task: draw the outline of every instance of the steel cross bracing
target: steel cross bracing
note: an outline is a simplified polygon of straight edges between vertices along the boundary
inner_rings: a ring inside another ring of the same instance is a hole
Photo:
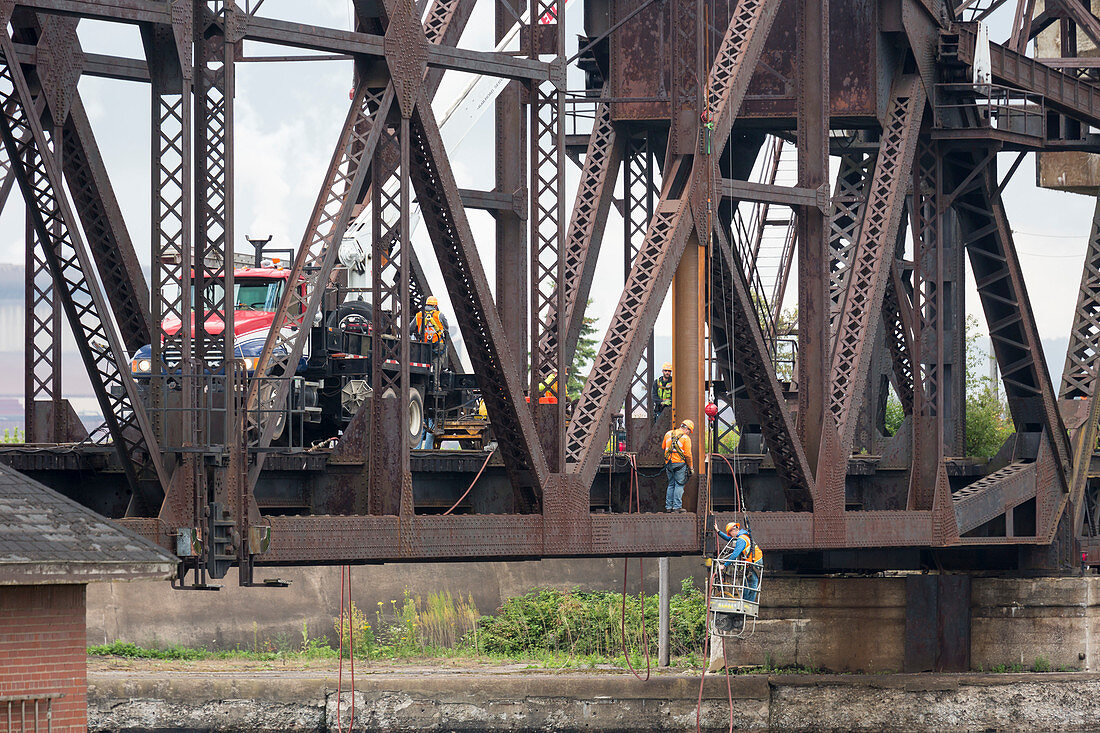
[[[9,62],[16,57],[11,39],[5,30],[0,39],[0,134],[8,153],[11,168],[28,204],[28,216],[37,234],[56,287],[55,291],[68,319],[133,493],[146,503],[148,511],[158,508],[160,487],[166,485],[159,447],[138,397],[136,386],[129,371],[128,356],[108,301],[95,277],[87,275],[95,267],[90,253],[76,226],[76,220],[63,193],[61,169],[51,152],[37,115],[27,113],[36,109],[19,64]],[[139,481],[143,466],[150,466],[159,485],[147,493]]]
[[[493,303],[489,287],[431,107],[422,89],[412,118],[410,175],[454,310],[455,318],[461,329],[494,430],[513,437],[501,443],[499,448],[511,481],[518,508],[532,509],[539,505],[541,489],[546,485],[549,472],[545,454],[536,433],[531,413],[523,404],[522,376]]]
[[[718,225],[715,229],[717,256],[712,258],[721,292],[730,299],[728,305],[723,298],[720,306],[730,317],[730,328],[726,336],[735,353],[736,369],[743,379],[748,398],[752,403],[777,471],[786,488],[787,510],[792,511],[812,511],[813,476],[802,445],[798,440],[794,422],[787,408],[773,365],[769,359],[764,334],[745,280],[746,269],[735,250],[730,245],[722,226]]]
[[[618,134],[611,120],[609,103],[600,103],[597,107],[570,221],[561,252],[565,270],[561,288],[564,293],[566,321],[564,364],[571,364],[581,331],[596,265],[623,153],[622,136]],[[554,309],[557,298],[556,292],[549,300],[550,316],[548,322],[551,326],[543,330],[543,340],[547,342],[539,347],[541,352],[548,353],[554,348],[556,313]],[[551,279],[551,283],[557,288],[557,279]]]
[[[604,442],[600,437],[605,434],[612,412],[621,403],[632,380],[634,369],[656,319],[662,297],[669,286],[692,227],[690,200],[696,186],[701,186],[710,162],[694,167],[694,156],[676,156],[666,170],[661,195],[642,246],[570,423],[566,441],[566,463],[582,485],[588,485],[595,475]],[[774,3],[745,0],[735,9],[711,69],[707,84],[708,108],[714,123],[713,140],[727,140],[777,9]]]
[[[373,125],[380,130],[372,164],[372,268],[374,311],[372,358],[373,391],[371,411],[369,509],[373,514],[411,514],[412,485],[409,460],[410,438],[402,416],[409,402],[410,315],[409,309],[408,170],[408,119],[402,118],[399,129],[394,129],[380,115]],[[383,164],[386,159],[399,161],[396,166]],[[390,182],[386,180],[383,170],[392,170]]]
[[[1086,504],[1084,497],[1092,457],[1100,428],[1100,402],[1097,398],[1097,381],[1100,377],[1100,197],[1098,197],[1093,217],[1067,353],[1059,394],[1059,400],[1085,399],[1088,406],[1085,419],[1073,437],[1073,461],[1069,487],[1069,497],[1074,513],[1072,526],[1077,533],[1085,530],[1084,513]]]
[[[567,388],[566,335],[567,321],[557,314],[570,315],[564,286],[567,282],[564,234],[566,219],[564,187],[565,179],[565,103],[563,89],[552,80],[530,85],[529,94],[530,214],[531,321],[530,402],[538,418],[539,432],[551,471],[558,472],[562,469]],[[538,59],[544,30],[552,30],[551,51],[559,58],[563,58],[565,45],[564,14],[558,12],[557,0],[530,0],[530,8],[527,41],[530,58]],[[543,404],[539,397],[544,394],[551,397],[550,404]]]
[[[641,135],[628,138],[623,169],[624,277],[628,278],[640,248],[644,243],[655,206],[656,193],[660,186],[660,177],[653,148],[653,134],[647,131]],[[634,418],[638,417],[650,423],[655,414],[651,388],[656,372],[653,337],[651,333],[626,393],[624,401],[628,447],[633,451],[641,448],[642,434],[635,430]]]
[[[292,372],[304,352],[309,335],[309,326],[319,311],[325,288],[334,267],[340,239],[348,228],[353,205],[366,195],[369,178],[364,161],[373,157],[382,128],[374,123],[388,114],[393,101],[393,89],[372,87],[364,81],[358,85],[300,247],[296,251],[288,282],[302,282],[303,288],[287,288],[277,307],[271,329],[255,368],[248,401],[250,421],[254,426],[259,394],[264,394],[264,415],[272,416],[282,411],[290,383],[282,375]],[[435,0],[425,21],[425,35],[431,44],[455,41],[468,19],[473,3],[463,0]],[[427,295],[423,273],[410,247],[412,305],[419,309]],[[264,420],[256,443],[261,450],[269,446],[276,427],[276,420]],[[258,452],[249,473],[249,485],[254,488],[262,467],[264,452]],[[433,69],[425,75],[425,83],[430,97],[438,87],[442,75]],[[376,161],[380,166],[395,163],[391,156]],[[391,170],[385,179],[393,180]]]
[[[822,451],[827,458],[818,461],[818,484],[826,484],[834,491],[844,484],[846,469],[843,458],[850,454],[859,409],[870,363],[870,338],[881,319],[882,302],[899,225],[925,103],[924,89],[918,77],[908,76],[896,80],[884,128],[870,193],[852,260],[854,264],[853,275],[848,281],[832,353],[832,379]]]

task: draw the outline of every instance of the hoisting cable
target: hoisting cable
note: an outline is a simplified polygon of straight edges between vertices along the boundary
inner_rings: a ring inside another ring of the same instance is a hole
[[[709,626],[710,603],[712,592],[712,573],[708,572],[706,592],[706,611],[704,617],[705,631],[704,652],[703,656],[704,666],[700,681],[697,701],[696,716],[696,733],[701,733],[701,710],[705,679],[709,662],[710,631]],[[723,642],[723,665],[726,675],[729,718],[728,733],[733,733],[734,723],[732,688],[728,667],[725,663],[725,651]],[[720,539],[715,532],[715,543]]]
[[[639,566],[639,578],[641,598],[640,620],[641,630],[641,641],[646,655],[646,673],[643,678],[634,667],[630,659],[626,641],[625,623],[626,611],[627,583],[629,558],[624,557],[624,568],[623,585],[621,601],[621,648],[629,670],[638,680],[644,682],[649,680],[651,675],[651,659],[649,647],[649,639],[645,624],[645,603],[644,562],[642,558],[638,558]],[[628,484],[627,514],[632,512],[632,504],[636,505],[637,510],[640,514],[640,494],[637,480],[636,463],[636,458],[635,454],[628,454],[628,462],[631,469]]]
[[[444,512],[442,516],[450,515],[468,495],[475,485],[487,466],[490,460],[495,453],[496,448],[487,455],[483,464],[466,490],[450,508]]]
[[[338,648],[338,679],[336,720],[338,733],[344,733],[340,712],[343,688],[342,687],[344,622],[347,618],[348,638],[348,645],[350,665],[351,681],[350,689],[351,695],[350,716],[349,725],[346,729],[349,733],[354,730],[355,720],[355,692],[353,627],[351,565],[341,566],[340,613],[340,630]],[[347,591],[345,604],[345,575]]]

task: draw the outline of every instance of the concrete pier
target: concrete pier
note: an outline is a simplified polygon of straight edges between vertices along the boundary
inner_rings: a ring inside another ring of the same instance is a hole
[[[1100,717],[1100,674],[1076,674],[926,675],[758,675],[730,678],[735,730],[746,731],[975,731],[1095,731]],[[551,674],[418,673],[357,675],[354,729],[382,733],[422,731],[604,733],[694,730],[699,677],[685,674],[662,674],[644,683],[622,674]],[[336,678],[289,672],[249,672],[246,677],[229,674],[154,673],[133,671],[89,674],[89,725],[91,731],[226,731],[248,729],[278,732],[337,731]],[[710,676],[703,691],[702,730],[726,731],[730,712],[725,678]],[[342,726],[348,727],[352,697],[345,678],[345,693],[339,698]]]
[[[737,665],[796,665],[835,672],[991,671],[999,666],[1100,672],[1100,576],[1015,579],[926,574],[895,574],[875,577],[765,577],[761,615],[754,636],[731,647],[729,660]],[[91,644],[122,640],[150,646],[175,644],[213,648],[248,648],[276,638],[301,639],[304,624],[312,636],[333,632],[340,591],[338,568],[283,568],[265,572],[294,580],[289,589],[238,588],[234,576],[227,577],[225,590],[215,593],[180,593],[164,583],[101,584],[88,589],[88,639]],[[356,568],[355,602],[360,608],[373,609],[379,603],[443,590],[472,601],[481,613],[492,613],[504,599],[541,587],[617,590],[623,581],[621,560],[550,560],[541,562],[436,564],[430,567],[401,565]],[[672,558],[670,584],[675,592],[684,578],[693,577],[700,588],[704,577],[698,558]],[[646,593],[657,593],[657,559],[647,560]],[[629,592],[638,593],[637,575],[631,572]]]

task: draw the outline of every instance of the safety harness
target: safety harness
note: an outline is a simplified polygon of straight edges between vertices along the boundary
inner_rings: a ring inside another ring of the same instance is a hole
[[[678,429],[671,430],[671,444],[669,448],[665,449],[665,460],[666,466],[671,463],[670,458],[674,451],[683,459],[683,464],[690,466],[690,461],[681,448],[679,441],[681,437],[684,437],[684,433]]]

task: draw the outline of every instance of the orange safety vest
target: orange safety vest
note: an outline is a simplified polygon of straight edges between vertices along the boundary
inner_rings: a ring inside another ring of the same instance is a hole
[[[692,462],[691,457],[691,442],[689,436],[678,429],[674,429],[667,432],[664,437],[662,444],[666,463],[686,463],[690,466]]]
[[[754,542],[749,534],[745,531],[744,535],[748,544],[741,554],[739,559],[754,563],[759,563],[762,559],[762,552],[759,546]]]
[[[437,343],[443,339],[445,334],[445,329],[443,326],[440,313],[438,310],[427,311],[428,315],[427,324],[425,327],[424,318],[425,311],[421,311],[416,314],[416,328],[418,333],[423,341],[428,342]]]

